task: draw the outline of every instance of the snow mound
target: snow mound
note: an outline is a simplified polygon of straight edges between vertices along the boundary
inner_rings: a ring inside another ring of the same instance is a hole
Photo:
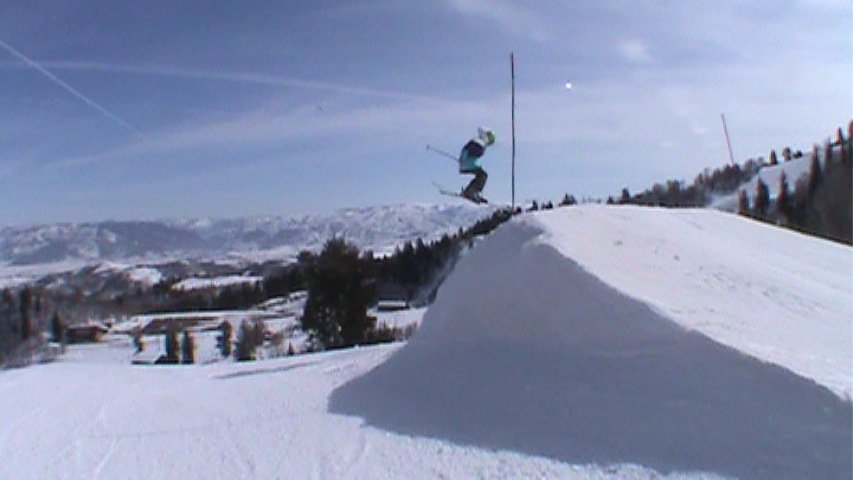
[[[407,435],[433,437],[486,448],[546,456],[574,464],[636,464],[667,473],[709,472],[746,478],[850,478],[852,405],[828,389],[777,365],[767,363],[676,323],[668,310],[655,306],[636,291],[625,292],[625,283],[659,283],[660,288],[669,288],[679,279],[692,278],[698,265],[683,269],[665,268],[675,257],[660,255],[655,264],[647,253],[633,263],[622,256],[610,256],[617,243],[601,247],[591,240],[621,231],[621,247],[636,242],[634,252],[669,252],[665,248],[684,247],[674,254],[693,259],[682,237],[699,234],[711,245],[721,240],[713,222],[721,219],[695,212],[685,215],[702,229],[684,233],[686,218],[670,212],[650,209],[648,215],[662,225],[657,243],[635,236],[650,227],[642,212],[594,207],[562,210],[515,220],[494,233],[461,261],[428,311],[417,335],[388,361],[336,390],[329,401],[331,412],[362,416],[369,425]],[[771,248],[746,241],[718,260],[719,272],[734,274],[744,270],[767,285],[778,285],[780,271],[771,264],[756,273],[740,262]],[[708,290],[724,303],[733,299],[748,310],[765,308],[769,303],[742,304],[739,297],[689,283],[669,294],[701,308]],[[721,310],[694,318],[714,319],[720,326],[744,322]],[[785,244],[788,232],[761,233]],[[802,317],[800,331],[807,334],[814,320]],[[575,224],[573,219],[588,215],[602,217]],[[619,285],[617,271],[627,278]],[[591,265],[594,257],[606,266]],[[808,286],[819,277],[803,279]],[[849,374],[849,365],[837,367]],[[615,220],[625,215],[625,225]],[[752,223],[746,233],[755,234]]]

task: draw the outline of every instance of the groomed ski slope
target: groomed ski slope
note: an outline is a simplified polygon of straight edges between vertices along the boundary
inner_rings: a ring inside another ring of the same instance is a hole
[[[74,347],[62,362],[0,372],[0,478],[5,480],[28,479],[160,479],[183,478],[269,479],[435,479],[526,478],[640,480],[654,478],[654,472],[637,466],[568,465],[551,459],[508,451],[500,452],[449,443],[440,439],[414,438],[367,426],[357,417],[329,414],[327,400],[336,387],[370,370],[404,345],[397,344],[247,363],[222,362],[206,366],[141,367],[107,361],[106,348],[129,356],[133,349],[129,344],[121,346]]]
[[[717,212],[582,206],[517,217],[478,244],[456,266],[411,342],[241,364],[222,362],[207,365],[162,367],[130,366],[131,341],[73,348],[60,362],[0,372],[0,478],[595,478],[621,479],[678,478],[851,478],[851,422],[850,387],[851,249]]]

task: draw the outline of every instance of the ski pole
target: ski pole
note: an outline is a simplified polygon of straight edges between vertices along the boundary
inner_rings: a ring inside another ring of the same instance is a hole
[[[426,149],[433,152],[437,154],[448,158],[454,161],[458,161],[457,157],[445,151],[435,148],[430,145],[426,145]]]

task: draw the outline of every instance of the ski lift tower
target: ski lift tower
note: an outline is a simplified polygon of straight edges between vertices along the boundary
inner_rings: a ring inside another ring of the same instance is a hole
[[[515,85],[514,62],[514,53],[511,52],[510,56],[511,78],[511,124],[512,146],[512,156],[511,189],[512,200],[511,205],[512,213],[515,213],[515,159],[516,153],[515,130]]]

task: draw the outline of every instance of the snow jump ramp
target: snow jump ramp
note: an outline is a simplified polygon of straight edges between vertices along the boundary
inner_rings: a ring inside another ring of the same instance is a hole
[[[665,473],[709,472],[742,478],[852,478],[851,403],[815,382],[749,356],[682,327],[598,280],[547,244],[536,240],[542,232],[528,223],[512,221],[494,233],[462,259],[428,311],[420,330],[405,348],[367,374],[336,389],[330,400],[330,412],[362,417],[368,425],[407,435],[441,438],[462,444],[549,457],[573,464],[638,464]]]

